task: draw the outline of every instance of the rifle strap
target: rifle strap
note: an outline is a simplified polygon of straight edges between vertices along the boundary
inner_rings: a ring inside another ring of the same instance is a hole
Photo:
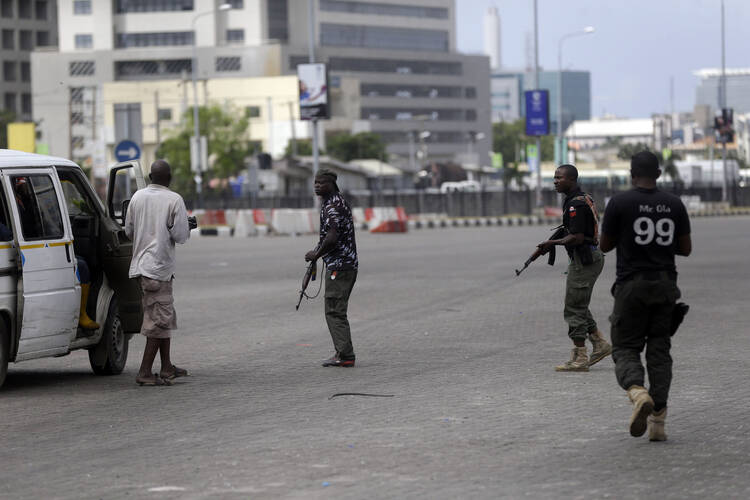
[[[597,210],[594,202],[590,195],[583,193],[584,194],[575,197],[574,200],[581,201],[585,202],[591,211],[594,219],[594,232],[592,245],[598,246],[599,242],[599,218]]]

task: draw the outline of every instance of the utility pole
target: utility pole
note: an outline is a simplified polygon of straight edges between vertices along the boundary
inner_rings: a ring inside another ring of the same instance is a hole
[[[668,142],[670,150],[673,148],[674,122],[675,118],[674,97],[674,78],[672,75],[670,78],[670,108],[669,137]]]
[[[72,138],[73,116],[73,103],[74,101],[73,96],[74,88],[69,86],[68,89],[69,98],[68,105],[68,141],[69,151],[68,158],[73,159],[73,145]]]
[[[96,106],[97,96],[97,89],[96,85],[91,87],[92,97],[91,122],[92,146],[94,149],[94,153],[91,157],[92,161],[92,167],[89,173],[89,178],[92,182],[94,178],[94,171],[96,166],[94,161],[96,158],[96,154],[97,126],[97,116],[96,114],[97,110]]]
[[[266,97],[267,117],[267,126],[268,130],[267,135],[267,145],[268,153],[272,155],[275,148],[274,140],[273,125],[274,121],[273,116],[273,100],[271,96]]]
[[[317,118],[312,118],[312,135],[313,165],[312,179],[313,187],[313,207],[318,208],[318,199],[314,192],[314,180],[319,168],[319,155],[318,132],[318,122]],[[315,63],[315,46],[316,42],[315,29],[315,15],[314,0],[308,0],[308,25],[309,45],[308,49],[309,53],[309,63]]]
[[[292,150],[292,157],[296,157],[298,154],[298,150],[296,136],[294,113],[294,104],[293,100],[288,102],[289,113],[289,117],[291,130]]]
[[[535,36],[534,49],[535,52],[534,57],[534,89],[539,89],[539,46],[537,5],[538,1],[534,0],[534,38]],[[537,170],[536,174],[537,179],[536,186],[536,207],[540,209],[543,205],[541,186],[542,180],[541,170],[542,166],[541,147],[541,141],[540,136],[536,136],[537,166]],[[559,100],[562,96],[557,96]]]
[[[156,158],[157,152],[160,146],[161,140],[160,126],[159,105],[160,107],[159,98],[159,92],[155,91],[154,95],[155,117],[155,126],[156,142],[156,146],[154,156]]]

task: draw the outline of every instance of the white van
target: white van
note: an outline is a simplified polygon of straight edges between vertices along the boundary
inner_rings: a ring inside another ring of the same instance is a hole
[[[129,338],[140,330],[142,316],[140,287],[127,277],[133,247],[123,231],[124,215],[130,195],[146,185],[140,165],[135,161],[118,164],[110,168],[105,207],[100,200],[79,166],[65,159],[0,149],[0,287],[0,386],[4,382],[9,363],[44,357],[65,355],[76,349],[87,349],[91,366],[95,374],[120,374],[126,364]],[[102,326],[94,331],[78,328],[81,292],[76,257],[84,258],[90,269],[91,281],[87,314]]]

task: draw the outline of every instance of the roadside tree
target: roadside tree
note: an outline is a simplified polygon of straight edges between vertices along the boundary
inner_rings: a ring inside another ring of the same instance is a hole
[[[201,135],[207,135],[209,160],[208,170],[205,175],[206,186],[211,179],[226,179],[239,173],[244,167],[245,158],[254,153],[254,144],[248,140],[248,119],[240,112],[234,109],[215,105],[199,108],[199,122]],[[193,134],[193,114],[191,109],[185,112],[183,126],[168,132],[168,138],[163,141],[157,153],[157,158],[166,159],[172,167],[174,189],[185,197],[195,196],[194,174],[191,170],[190,151],[190,138]]]

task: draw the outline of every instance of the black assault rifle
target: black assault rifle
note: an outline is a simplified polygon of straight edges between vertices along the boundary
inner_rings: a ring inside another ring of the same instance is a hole
[[[535,252],[526,260],[523,267],[519,270],[515,269],[516,276],[520,275],[528,266],[540,256],[544,254],[540,248],[537,248]],[[567,234],[566,228],[562,225],[561,225],[551,229],[555,232],[550,236],[549,240],[559,239],[563,237]],[[551,266],[555,264],[556,252],[554,245],[548,251],[548,264]]]
[[[301,289],[299,293],[299,298],[298,302],[296,306],[296,310],[298,310],[300,306],[301,302],[303,298],[311,298],[305,293],[310,281],[315,281],[317,274],[317,262],[314,260],[309,263],[306,272],[302,281],[302,285]]]

